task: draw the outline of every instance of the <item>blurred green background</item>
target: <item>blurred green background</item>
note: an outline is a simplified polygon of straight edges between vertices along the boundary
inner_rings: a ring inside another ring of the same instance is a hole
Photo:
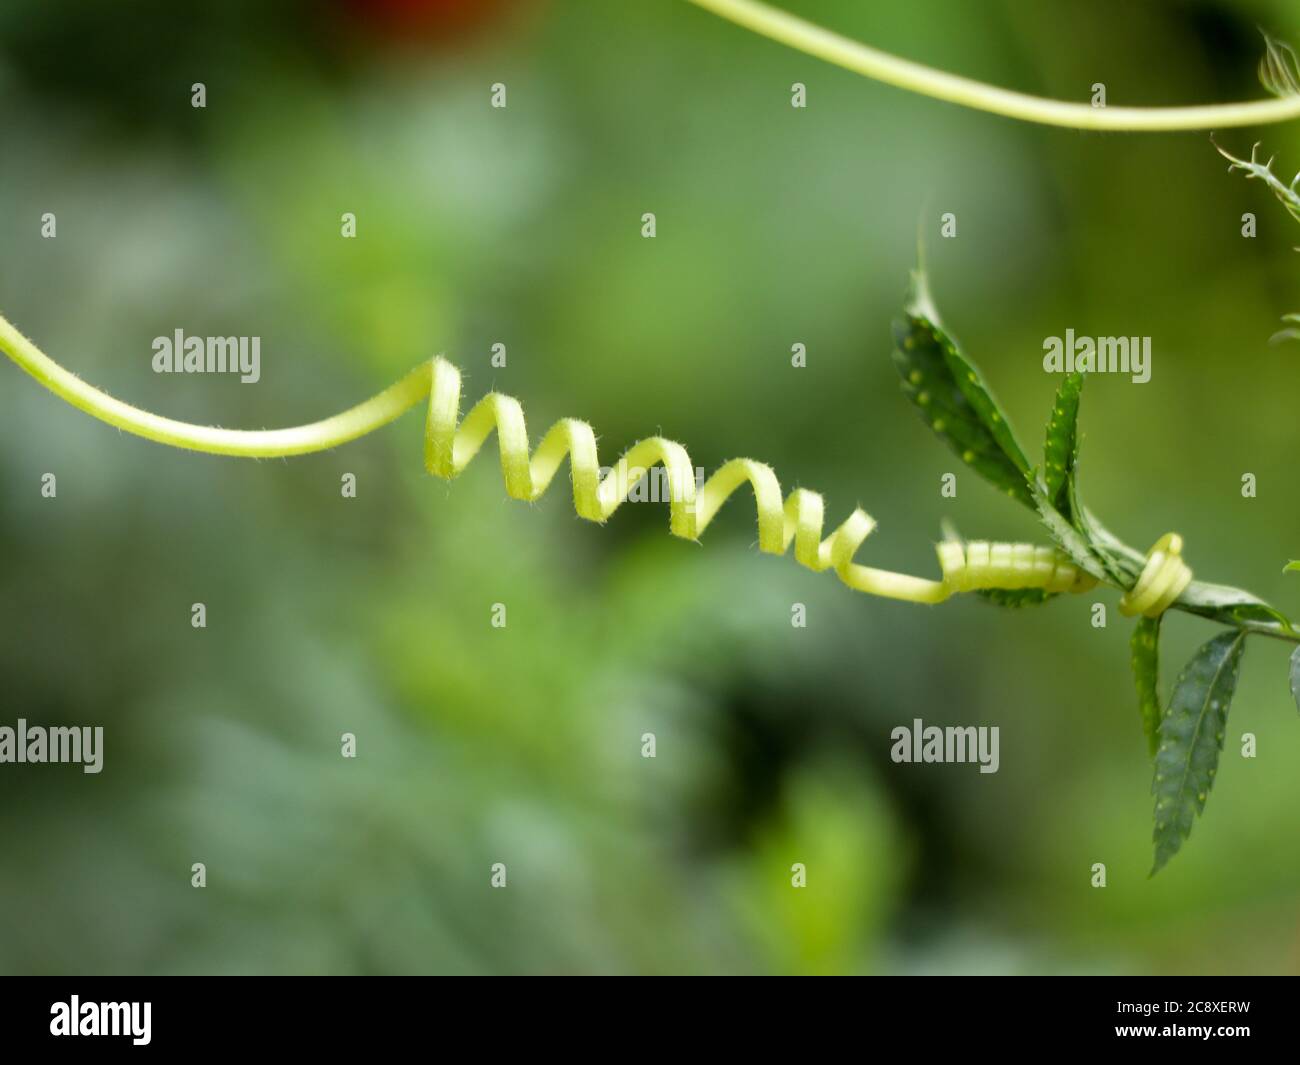
[[[668,537],[666,507],[629,504],[604,528],[577,520],[562,482],[533,507],[508,501],[491,451],[450,486],[423,473],[419,414],[333,453],[262,463],[189,455],[124,435],[68,408],[7,363],[0,370],[0,677],[5,723],[104,725],[106,768],[0,766],[0,971],[44,973],[247,972],[335,973],[1294,972],[1300,969],[1300,723],[1287,691],[1285,645],[1251,641],[1216,790],[1183,853],[1149,881],[1152,797],[1122,620],[1109,593],[1012,613],[966,598],[932,609],[874,599],[756,550],[752,504],[738,497],[697,547]],[[785,483],[822,490],[835,525],[859,502],[881,522],[861,560],[930,576],[941,518],[977,539],[1042,539],[1030,516],[964,473],[956,500],[939,498],[939,477],[957,466],[900,395],[888,348],[922,218],[938,305],[1036,449],[1055,385],[1040,367],[1045,335],[1151,335],[1152,382],[1097,377],[1083,396],[1083,483],[1096,513],[1140,548],[1177,528],[1199,577],[1246,586],[1294,615],[1300,588],[1280,567],[1298,553],[1294,439],[1298,347],[1268,345],[1280,315],[1300,308],[1299,230],[1262,186],[1229,174],[1206,134],[1094,135],[1015,124],[884,88],[768,42],[676,0],[88,3],[9,0],[0,12],[0,309],[65,366],[127,401],[182,419],[249,428],[300,424],[348,407],[438,351],[464,368],[469,399],[494,386],[523,399],[534,435],[566,414],[593,422],[606,460],[656,430],[683,443],[706,470],[739,453],[771,462]],[[1300,42],[1300,13],[1288,2],[785,1],[785,7],[880,48],[998,84],[1081,101],[1102,81],[1111,103],[1195,103],[1257,97],[1258,26]],[[150,340],[174,331],[262,336],[262,382],[153,374]],[[1001,771],[889,762],[890,729],[913,720],[1001,727]],[[1259,138],[1287,176],[1300,166],[1300,128],[1220,133],[1239,155]],[[1213,627],[1181,614],[1165,625],[1165,681]],[[1092,598],[1109,604],[1108,628],[1090,626]],[[958,238],[938,238],[944,211],[957,213]],[[507,84],[508,108],[487,106],[492,83]],[[338,236],[343,211],[358,216],[356,240]],[[358,736],[357,759],[339,757],[343,731]],[[794,81],[808,86],[807,110],[789,106]],[[1244,731],[1258,735],[1259,757],[1239,756]],[[789,887],[794,861],[807,864],[808,888]],[[58,215],[57,240],[39,236],[45,211]],[[1241,498],[1241,473],[1258,476],[1258,498]],[[1107,863],[1109,887],[1090,886],[1092,863]],[[488,885],[496,861],[510,870],[505,891]],[[57,500],[40,497],[43,473],[58,475]],[[358,498],[340,498],[343,473],[357,474]],[[207,109],[189,106],[194,81],[207,85]],[[658,758],[641,758],[642,733],[656,733]],[[644,211],[657,214],[657,238],[639,236]],[[790,626],[792,603],[807,604],[807,629]],[[208,887],[189,886],[195,861],[207,863]]]

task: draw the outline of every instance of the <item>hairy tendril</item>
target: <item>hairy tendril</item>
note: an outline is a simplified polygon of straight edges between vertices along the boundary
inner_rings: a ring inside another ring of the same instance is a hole
[[[1276,123],[1300,117],[1300,95],[1294,94],[1297,81],[1286,63],[1286,55],[1271,44],[1263,69],[1266,87],[1279,98],[1244,102],[1178,107],[1111,107],[1048,99],[992,86],[900,58],[842,36],[757,0],[688,0],[698,6],[758,34],[861,75],[919,94],[1015,119],[1049,125],[1088,130],[1149,131],[1214,129]]]
[[[521,405],[516,399],[493,391],[482,398],[461,419],[461,375],[454,365],[438,356],[378,395],[338,415],[307,425],[281,430],[237,430],[184,423],[147,412],[107,395],[56,364],[0,315],[0,346],[17,364],[66,402],[117,428],[174,447],[236,457],[281,457],[327,450],[376,430],[428,398],[424,456],[429,473],[451,481],[467,467],[495,429],[506,490],[512,498],[533,502],[545,493],[568,456],[575,509],[580,517],[595,522],[607,521],[651,468],[661,464],[667,472],[670,532],[687,540],[697,540],[732,494],[748,483],[756,503],[760,551],[783,555],[793,543],[795,560],[817,573],[832,569],[848,587],[870,594],[917,603],[936,604],[961,591],[1037,589],[1047,593],[1083,592],[1098,583],[1055,548],[1024,543],[945,540],[936,547],[942,578],[933,580],[856,564],[855,555],[877,523],[859,507],[824,539],[824,500],[817,492],[798,488],[785,497],[773,469],[758,461],[737,458],[724,464],[697,490],[691,459],[683,446],[658,436],[636,442],[602,478],[594,430],[584,421],[564,418],[553,425],[532,452]],[[1192,575],[1180,558],[1181,538],[1170,533],[1152,549],[1139,580],[1120,603],[1125,612],[1157,616],[1180,595]]]

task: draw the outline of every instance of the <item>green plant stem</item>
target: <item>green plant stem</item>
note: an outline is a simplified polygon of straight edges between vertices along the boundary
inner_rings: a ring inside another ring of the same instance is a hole
[[[327,419],[297,427],[278,430],[236,430],[190,424],[152,414],[121,401],[88,384],[49,358],[0,314],[0,349],[46,388],[75,407],[122,430],[170,446],[215,454],[261,458],[294,456],[330,449],[365,435],[389,423],[425,399],[430,392],[431,372],[429,363],[422,364],[397,383],[363,403]]]
[[[1251,633],[1269,637],[1293,644],[1300,644],[1300,631],[1288,629],[1277,623],[1239,619],[1230,623],[1234,626]],[[1175,603],[1170,609],[1178,609],[1199,617],[1205,617],[1209,616],[1197,610],[1187,608]]]
[[[1236,619],[1229,624],[1234,627],[1256,634],[1300,645],[1300,631],[1288,628],[1280,623],[1245,619]],[[1175,601],[1167,608],[1215,621],[1214,616]],[[1099,582],[1124,594],[1129,590],[1123,585],[1110,579]],[[1192,581],[1188,586],[1188,592],[1204,586],[1201,582]],[[1124,546],[1136,555],[1141,555],[1125,544]]]
[[[756,0],[688,0],[698,6],[758,34],[861,75],[926,96],[1015,119],[1047,125],[1087,130],[1134,131],[1198,130],[1270,124],[1300,118],[1300,95],[1237,103],[1162,108],[1113,107],[1046,99],[993,86],[906,60],[852,40]]]

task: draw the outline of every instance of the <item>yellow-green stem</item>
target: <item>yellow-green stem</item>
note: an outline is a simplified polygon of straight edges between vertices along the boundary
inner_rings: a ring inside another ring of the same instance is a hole
[[[1141,107],[1101,106],[1042,98],[985,84],[885,53],[756,0],[688,0],[698,6],[758,34],[861,75],[929,97],[1028,122],[1085,130],[1141,131],[1206,130],[1277,123],[1300,117],[1300,94],[1246,102],[1177,107]]]
[[[960,591],[1036,588],[1051,592],[1081,591],[1095,583],[1055,550],[1027,544],[943,543],[938,550],[942,579],[934,580],[858,565],[853,558],[876,524],[860,507],[824,538],[824,501],[818,493],[798,488],[786,498],[772,468],[749,459],[731,459],[698,488],[691,459],[683,446],[656,436],[635,443],[602,478],[592,427],[574,418],[556,422],[532,451],[519,401],[491,392],[460,417],[461,384],[459,371],[442,357],[432,359],[377,396],[332,418],[290,429],[245,431],[196,425],[161,417],[113,398],[58,365],[0,315],[0,349],[47,388],[77,408],[120,429],[174,447],[230,456],[280,457],[330,449],[379,428],[427,398],[425,462],[430,473],[448,480],[458,476],[495,432],[507,494],[529,502],[542,496],[568,457],[576,512],[588,521],[605,522],[653,466],[663,465],[668,473],[670,531],[681,538],[696,540],[731,496],[748,484],[757,506],[759,549],[781,555],[793,545],[796,561],[818,573],[833,569],[847,586],[870,594],[917,603],[937,603]]]

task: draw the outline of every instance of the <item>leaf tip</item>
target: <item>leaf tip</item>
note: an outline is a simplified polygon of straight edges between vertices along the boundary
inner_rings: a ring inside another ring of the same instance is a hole
[[[924,318],[938,325],[942,324],[932,297],[928,275],[920,249],[918,246],[918,265],[910,273],[910,280],[904,305],[906,313],[918,317]]]

